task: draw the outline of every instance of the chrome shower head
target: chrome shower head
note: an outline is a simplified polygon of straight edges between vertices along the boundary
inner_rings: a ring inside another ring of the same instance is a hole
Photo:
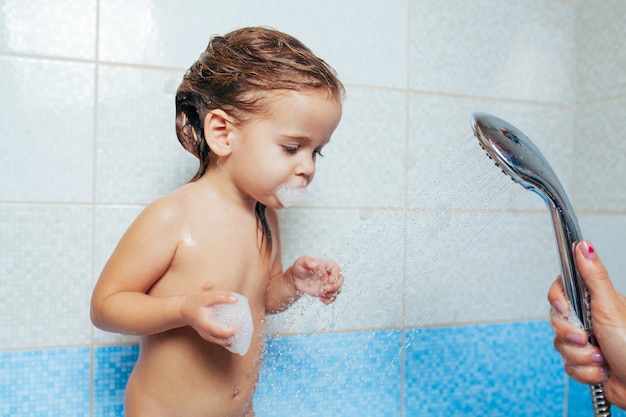
[[[503,172],[525,188],[538,194],[547,203],[552,217],[560,260],[563,287],[575,313],[587,332],[590,342],[597,345],[593,332],[592,325],[589,294],[576,266],[573,253],[573,244],[582,239],[580,228],[572,206],[562,185],[554,171],[540,151],[528,137],[508,122],[486,113],[472,113],[472,125],[475,136],[487,154]],[[610,405],[606,402],[601,384],[592,387],[592,394],[594,405],[595,416],[610,416]]]
[[[557,236],[557,243],[561,260],[562,275],[564,287],[575,312],[588,332],[591,325],[584,298],[586,292],[584,284],[578,275],[572,253],[573,243],[582,239],[579,225],[568,197],[556,174],[540,151],[528,137],[512,125],[505,121],[487,113],[472,113],[472,122],[474,133],[480,144],[490,158],[494,160],[497,166],[517,183],[539,195],[548,205],[551,210]]]

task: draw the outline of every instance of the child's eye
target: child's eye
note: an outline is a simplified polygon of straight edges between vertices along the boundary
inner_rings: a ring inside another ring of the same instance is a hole
[[[294,154],[298,152],[299,148],[299,146],[293,146],[283,145],[282,147],[285,153],[286,152],[288,154]]]
[[[319,155],[320,157],[324,157],[323,153],[322,155],[322,151],[321,149],[317,149],[315,150],[314,151],[313,156],[314,158]]]

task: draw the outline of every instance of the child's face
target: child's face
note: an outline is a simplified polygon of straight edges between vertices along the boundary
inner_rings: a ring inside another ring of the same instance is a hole
[[[324,92],[299,93],[292,91],[280,91],[270,95],[267,99],[270,106],[266,116],[257,118],[244,123],[236,129],[229,162],[229,173],[238,188],[255,200],[271,208],[280,208],[287,204],[277,196],[277,189],[281,186],[304,188],[312,181],[315,173],[316,157],[330,140],[332,134],[340,121],[342,109],[340,102],[331,98]]]

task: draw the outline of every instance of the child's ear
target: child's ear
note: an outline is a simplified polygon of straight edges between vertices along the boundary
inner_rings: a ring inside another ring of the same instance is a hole
[[[205,116],[204,125],[204,137],[212,153],[213,153],[219,156],[225,156],[231,153],[231,149],[230,137],[234,126],[229,120],[229,117],[227,113],[220,109],[214,109]]]

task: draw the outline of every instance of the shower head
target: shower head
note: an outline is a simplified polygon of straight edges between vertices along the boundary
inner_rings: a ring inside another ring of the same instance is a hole
[[[516,182],[539,195],[549,205],[554,205],[561,211],[568,233],[573,242],[581,240],[581,232],[571,204],[566,193],[555,172],[541,152],[527,136],[512,125],[505,121],[487,113],[473,113],[472,118],[474,132],[481,146],[500,168]]]
[[[562,275],[564,287],[575,312],[589,332],[591,323],[584,299],[586,292],[584,284],[578,275],[572,253],[573,243],[582,239],[579,225],[567,195],[555,172],[540,151],[526,135],[509,123],[492,115],[485,113],[472,113],[472,122],[474,133],[480,144],[487,154],[503,172],[509,176],[516,182],[539,195],[547,204],[551,210],[557,236],[557,243],[561,260]]]
[[[526,135],[507,122],[487,113],[472,113],[472,125],[475,136],[487,154],[503,172],[525,188],[539,194],[547,204],[552,217],[560,260],[562,283],[573,310],[586,330],[591,343],[597,345],[592,328],[589,293],[579,273],[574,260],[573,251],[573,244],[582,239],[580,228],[572,206],[563,187],[554,171],[540,151]],[[602,384],[592,386],[594,416],[610,416],[610,405],[605,401]]]

